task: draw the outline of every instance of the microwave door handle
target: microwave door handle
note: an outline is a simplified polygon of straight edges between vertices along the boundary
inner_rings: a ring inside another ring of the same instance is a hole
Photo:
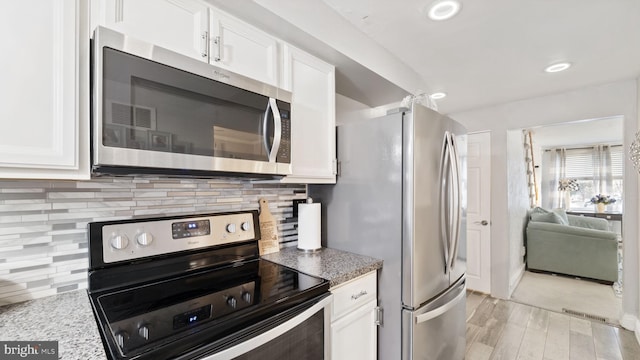
[[[269,144],[269,138],[268,134],[269,134],[268,130],[269,116],[270,111],[271,103],[270,99],[265,110],[265,112],[263,118],[262,131],[263,139],[263,143],[266,153],[270,160],[271,153],[271,150]]]
[[[274,138],[271,150],[269,154],[269,162],[276,162],[276,158],[278,153],[281,142],[282,132],[282,122],[279,110],[277,104],[276,99],[270,97],[269,101],[274,120]]]

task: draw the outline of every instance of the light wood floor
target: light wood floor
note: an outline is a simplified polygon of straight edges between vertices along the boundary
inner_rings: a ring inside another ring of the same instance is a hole
[[[640,348],[633,332],[601,323],[513,302],[496,299],[470,291],[467,297],[467,325],[466,336],[467,346],[465,360],[517,360],[640,360]]]

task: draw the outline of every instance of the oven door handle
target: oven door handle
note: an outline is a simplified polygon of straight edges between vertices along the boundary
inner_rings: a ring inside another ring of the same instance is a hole
[[[200,360],[222,360],[233,359],[269,342],[284,334],[307,320],[319,311],[324,308],[329,312],[330,305],[333,300],[333,295],[329,295],[293,318],[267,331],[238,344],[226,349],[210,355]],[[325,313],[325,326],[328,326],[330,321],[330,314]],[[325,351],[327,351],[327,344],[325,344]],[[325,332],[330,331],[326,327]]]

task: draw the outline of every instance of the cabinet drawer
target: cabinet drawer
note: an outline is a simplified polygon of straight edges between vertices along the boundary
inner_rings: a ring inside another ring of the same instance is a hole
[[[373,299],[377,298],[376,290],[377,284],[376,272],[374,271],[332,290],[334,297],[332,315],[332,321],[355,309]]]

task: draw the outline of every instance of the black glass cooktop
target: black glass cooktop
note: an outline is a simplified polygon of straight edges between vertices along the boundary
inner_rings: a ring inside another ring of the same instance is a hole
[[[279,312],[327,292],[329,286],[326,280],[307,275],[265,260],[256,259],[213,270],[205,270],[187,275],[107,293],[91,295],[103,328],[103,334],[113,356],[117,358],[130,358],[160,349],[187,351],[223,338],[247,326],[275,315]]]

